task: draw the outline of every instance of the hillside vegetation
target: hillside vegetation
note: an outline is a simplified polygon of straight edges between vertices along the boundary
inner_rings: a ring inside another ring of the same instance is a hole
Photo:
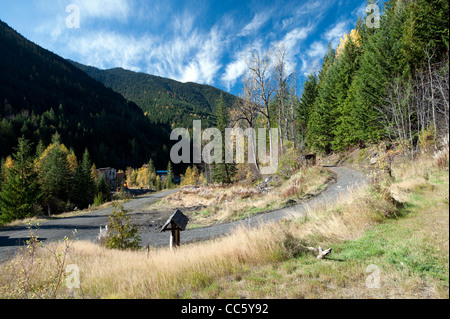
[[[182,83],[174,80],[142,73],[138,73],[120,68],[116,68],[107,70],[102,70],[77,63],[71,62],[76,66],[95,79],[101,82],[106,86],[121,94],[127,99],[137,104],[145,113],[150,120],[154,123],[161,123],[170,125],[174,128],[179,127],[192,127],[192,120],[204,120],[206,127],[214,123],[214,115],[217,102],[221,94],[228,108],[238,99],[230,94],[211,86],[194,83]]]

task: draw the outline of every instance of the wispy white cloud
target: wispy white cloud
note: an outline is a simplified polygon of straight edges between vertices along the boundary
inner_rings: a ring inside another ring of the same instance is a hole
[[[310,46],[306,53],[309,57],[318,57],[322,58],[325,54],[327,51],[327,46],[323,43],[319,41],[314,41]]]
[[[344,33],[348,32],[350,24],[350,20],[341,20],[329,27],[320,37],[322,40],[317,39],[310,44],[308,48],[301,57],[302,65],[300,70],[302,74],[306,76],[311,73],[319,71],[322,60],[328,49],[327,43],[331,43],[331,46],[335,48],[339,43]]]
[[[71,0],[71,2],[79,7],[81,16],[87,18],[117,19],[122,20],[127,20],[132,12],[132,1],[122,0]]]
[[[342,20],[344,21],[340,21],[331,28],[324,34],[324,38],[328,41],[331,42],[332,46],[335,47],[338,45],[340,40],[344,34],[344,33],[348,32],[349,27],[349,23],[350,24],[348,20]]]
[[[153,38],[146,36],[138,38],[123,35],[112,32],[93,32],[80,37],[73,38],[68,43],[68,50],[75,52],[80,56],[80,62],[90,65],[96,66],[100,68],[121,67],[132,70],[138,70],[142,57],[148,53],[153,44]]]
[[[255,50],[262,54],[263,41],[261,39],[257,39],[252,42],[248,43],[242,48],[238,51],[233,54],[231,61],[226,65],[225,70],[221,77],[221,81],[227,88],[229,90],[235,85],[239,78],[243,76],[248,67],[247,65],[247,61],[249,54],[252,50]]]
[[[222,66],[221,62],[221,56],[224,48],[222,31],[216,25],[208,33],[203,33],[196,29],[192,29],[188,36],[185,36],[184,27],[178,30],[177,34],[167,41],[163,36],[147,34],[139,36],[131,36],[113,32],[94,32],[73,38],[69,42],[68,51],[76,52],[80,57],[80,62],[102,68],[119,67],[137,71],[144,71],[149,73],[167,77],[184,82],[195,82],[207,84],[213,84],[217,73]]]
[[[66,20],[70,12],[66,12],[66,8],[69,4],[74,5],[79,9],[77,13],[79,13],[80,23],[81,27],[84,31],[89,28],[90,29],[92,23],[101,20],[107,20],[127,22],[134,13],[134,0],[73,0],[69,1],[59,0],[55,1],[41,0],[37,0],[35,4],[38,13],[36,15],[42,18],[38,24],[34,25],[34,31],[38,34],[45,35],[49,35],[53,41],[61,40],[68,41],[67,33],[71,30],[66,26]]]
[[[280,42],[284,44],[288,50],[294,48],[300,40],[303,40],[307,38],[310,33],[313,29],[313,27],[311,26],[308,26],[304,27],[299,27],[292,30],[285,35],[285,36]]]
[[[364,18],[366,15],[366,9],[368,5],[368,2],[364,0],[365,1],[362,1],[361,5],[352,11],[352,15],[357,18],[359,17]]]
[[[316,72],[320,69],[321,61],[328,49],[327,45],[320,41],[314,41],[309,47],[306,51],[306,54],[301,57],[302,64],[300,72],[305,76],[307,76],[312,73]]]
[[[232,86],[234,86],[237,80],[238,79],[243,75],[247,67],[247,65],[244,57],[242,57],[230,63],[226,66],[225,72],[222,76],[221,81],[226,85],[228,90],[230,90]]]
[[[255,14],[255,15],[251,22],[246,25],[238,35],[239,36],[243,36],[243,37],[247,36],[256,32],[268,21],[270,17],[270,13],[269,12],[265,12],[263,13],[259,13]]]
[[[275,2],[257,8],[257,12],[246,4],[233,4],[222,12],[205,0],[184,1],[176,0],[159,1],[131,0],[33,0],[33,10],[39,18],[29,29],[29,34],[33,34],[32,40],[65,57],[102,68],[120,67],[171,78],[185,82],[196,82],[236,89],[240,79],[246,69],[245,53],[250,49],[265,50],[276,45],[283,45],[286,49],[286,54],[289,70],[299,69],[303,72],[309,72],[317,67],[326,52],[329,41],[335,48],[344,32],[348,32],[351,24],[355,19],[355,15],[364,9],[364,0],[341,1],[331,0],[287,1],[282,4]],[[76,30],[67,28],[65,23],[68,14],[64,10],[68,4],[75,4],[80,8],[81,28]],[[335,10],[340,15],[328,21],[323,20],[330,17],[330,10]],[[317,31],[325,25],[328,29]]]
[[[300,21],[314,21],[314,23],[318,23],[321,20],[331,4],[333,3],[333,0],[316,0],[314,1],[307,1],[300,4],[296,2],[294,6],[284,6],[284,12],[283,17],[281,20],[281,28],[284,30],[288,29],[295,25]]]
[[[187,66],[183,68],[181,75],[180,81],[185,82],[197,82],[209,84],[213,84],[215,76],[221,67],[220,59],[223,48],[220,31],[215,26],[208,35],[198,37],[199,41],[196,53]]]
[[[297,66],[296,57],[300,52],[300,46],[303,41],[308,38],[315,27],[315,25],[310,24],[305,26],[296,27],[288,31],[279,39],[268,43],[266,38],[262,37],[258,37],[251,42],[248,43],[234,55],[231,61],[225,66],[225,70],[222,75],[221,78],[222,83],[230,90],[243,75],[247,68],[246,58],[250,50],[256,50],[260,52],[260,54],[264,54],[264,50],[276,47],[284,48],[286,51],[286,72],[290,73],[294,72]]]

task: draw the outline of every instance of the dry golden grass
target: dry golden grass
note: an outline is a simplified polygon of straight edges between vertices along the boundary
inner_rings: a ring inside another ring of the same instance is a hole
[[[172,298],[191,297],[189,293],[207,285],[219,277],[227,275],[231,276],[240,270],[241,264],[249,265],[276,261],[284,256],[279,255],[280,246],[279,239],[283,237],[283,231],[273,226],[267,226],[250,232],[238,231],[235,235],[206,243],[186,245],[173,252],[167,249],[152,250],[148,259],[145,251],[124,251],[108,250],[96,244],[89,242],[75,242],[67,256],[67,264],[77,264],[81,272],[82,281],[80,285],[85,296],[96,298]],[[40,250],[40,256],[41,260],[50,260],[46,250]]]

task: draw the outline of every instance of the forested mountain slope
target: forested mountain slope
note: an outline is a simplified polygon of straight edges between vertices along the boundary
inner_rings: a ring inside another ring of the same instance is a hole
[[[50,144],[52,135],[58,131],[64,144],[74,149],[79,158],[87,148],[97,166],[113,166],[119,168],[130,166],[136,167],[148,161],[151,156],[157,164],[167,165],[169,144],[169,131],[151,123],[138,106],[89,76],[71,63],[55,54],[42,48],[26,39],[0,20],[0,159],[10,155],[17,144],[17,139],[22,136],[32,141],[36,147],[40,140],[46,145]]]
[[[138,73],[120,68],[116,68],[107,70],[102,70],[70,61],[75,65],[92,77],[121,94],[127,99],[136,103],[147,115],[152,122],[157,123],[165,123],[177,127],[192,127],[192,120],[204,120],[207,124],[211,124],[216,104],[218,99],[222,95],[226,105],[230,108],[237,98],[234,96],[211,86],[194,83],[182,83],[174,80],[143,73]]]

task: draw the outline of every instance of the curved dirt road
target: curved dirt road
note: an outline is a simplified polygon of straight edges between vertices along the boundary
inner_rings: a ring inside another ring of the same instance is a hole
[[[329,167],[336,175],[336,182],[331,185],[322,193],[306,202],[297,204],[297,205],[254,216],[243,220],[206,227],[187,230],[181,233],[181,244],[211,239],[226,235],[232,233],[238,226],[253,227],[263,223],[274,222],[284,219],[302,216],[306,212],[317,205],[330,204],[337,201],[342,196],[346,194],[351,190],[361,187],[367,184],[367,179],[363,173],[348,168],[340,167]],[[156,233],[149,232],[145,233],[141,233],[142,244],[155,247],[166,246],[169,244],[169,233]]]
[[[336,172],[337,180],[318,196],[306,202],[290,207],[258,215],[244,220],[207,227],[187,230],[181,234],[181,242],[185,243],[205,240],[227,235],[240,226],[252,227],[262,223],[273,222],[283,219],[302,215],[308,208],[318,204],[325,204],[338,200],[341,195],[347,193],[352,188],[363,186],[367,182],[363,173],[342,167],[332,167],[331,170]],[[112,212],[112,207],[78,216],[42,222],[37,233],[40,239],[52,241],[60,240],[67,236],[71,237],[73,230],[77,230],[77,239],[95,241],[99,232],[99,227],[107,224],[107,215]],[[17,250],[29,237],[29,230],[24,226],[0,229],[0,262],[4,261],[11,257]],[[139,214],[147,209],[150,204],[179,190],[170,190],[134,199],[124,205],[125,209],[134,214]],[[156,225],[152,224],[141,229],[141,246],[149,245],[154,247],[167,246],[169,242],[169,234],[149,230]]]

